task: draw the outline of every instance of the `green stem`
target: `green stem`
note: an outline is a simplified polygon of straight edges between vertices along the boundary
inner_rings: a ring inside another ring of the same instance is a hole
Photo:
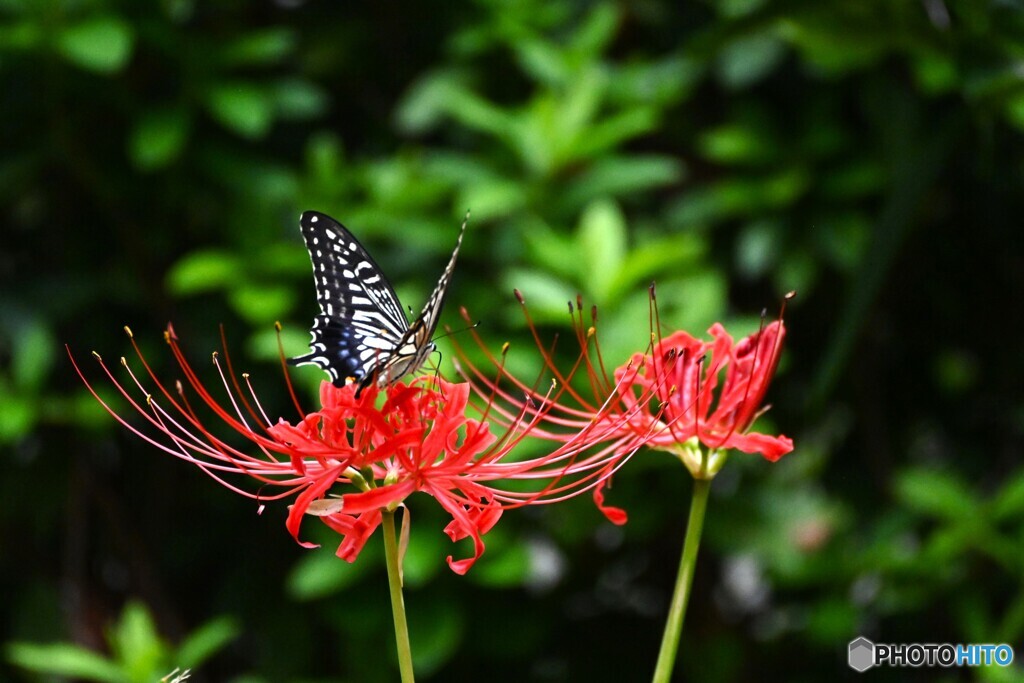
[[[654,675],[652,679],[653,683],[668,683],[671,679],[694,574],[711,483],[711,479],[695,479],[684,545],[677,578]]]
[[[402,588],[401,574],[399,564],[399,556],[395,528],[395,512],[384,510],[382,514],[382,524],[384,536],[385,555],[396,640],[398,659],[402,683],[414,683],[414,677],[411,648],[406,617]]]

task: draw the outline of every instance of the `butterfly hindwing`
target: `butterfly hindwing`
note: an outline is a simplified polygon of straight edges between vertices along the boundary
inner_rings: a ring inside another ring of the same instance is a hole
[[[361,389],[376,381],[383,386],[420,367],[434,347],[431,340],[452,274],[462,238],[462,232],[448,264],[420,315],[410,326],[395,292],[377,264],[346,228],[330,217],[319,212],[307,211],[300,217],[300,226],[312,264],[320,314],[315,317],[311,332],[310,354],[288,360],[292,365],[315,364],[327,372],[336,386],[343,386],[348,379],[356,381]]]

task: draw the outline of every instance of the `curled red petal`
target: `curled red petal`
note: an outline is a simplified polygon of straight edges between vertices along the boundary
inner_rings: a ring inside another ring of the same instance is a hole
[[[456,501],[451,492],[431,487],[427,491],[437,500],[440,505],[452,515],[453,521],[446,526],[445,533],[454,541],[467,537],[472,538],[474,546],[474,553],[471,557],[458,560],[454,560],[452,555],[447,556],[446,560],[453,572],[463,576],[482,555],[485,549],[481,536],[483,532],[477,523],[480,519],[479,514],[475,519],[460,502]],[[490,520],[491,527],[497,521],[496,517]]]
[[[725,444],[725,448],[734,448],[746,453],[760,453],[769,461],[774,462],[793,450],[794,446],[792,439],[783,435],[776,437],[758,433],[748,433],[746,434],[734,434]]]
[[[604,481],[599,485],[594,488],[593,495],[595,504],[598,508],[606,517],[613,524],[621,526],[627,523],[628,519],[628,514],[624,509],[612,506],[605,505],[604,487],[608,481]]]
[[[350,563],[354,562],[370,537],[380,524],[382,519],[381,509],[376,509],[357,515],[347,515],[343,513],[339,513],[322,518],[323,522],[333,530],[342,534],[343,540],[336,552],[336,556]]]
[[[319,544],[301,541],[298,536],[302,520],[311,502],[322,497],[324,493],[331,488],[343,470],[343,465],[327,470],[315,480],[299,495],[290,509],[286,523],[286,527],[293,537],[302,547],[309,548],[319,547]]]

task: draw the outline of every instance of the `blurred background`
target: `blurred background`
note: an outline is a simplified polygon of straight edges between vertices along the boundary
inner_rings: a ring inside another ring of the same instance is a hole
[[[617,365],[649,340],[647,284],[657,281],[662,323],[699,334],[717,320],[745,335],[794,288],[786,351],[759,430],[793,436],[797,449],[777,464],[737,454],[716,480],[678,664],[679,681],[852,679],[845,648],[859,634],[880,642],[1007,642],[1024,657],[1024,495],[1020,217],[1024,212],[1024,5],[1017,0],[711,1],[700,2],[531,0],[452,2],[1,0],[0,5],[0,440],[4,473],[0,480],[0,679],[16,681],[149,681],[189,665],[197,682],[373,682],[397,680],[380,534],[352,566],[333,557],[338,538],[311,522],[303,530],[324,547],[303,551],[284,530],[285,503],[257,506],[128,434],[96,406],[69,364],[64,343],[98,382],[92,349],[111,361],[132,351],[121,327],[128,324],[157,372],[171,384],[180,375],[161,337],[169,320],[205,381],[217,383],[208,359],[223,323],[236,368],[248,371],[268,412],[290,417],[273,331],[281,320],[288,355],[304,353],[316,300],[296,217],[312,207],[342,220],[371,249],[405,303],[418,310],[447,260],[466,208],[473,213],[443,320],[456,328],[464,304],[494,350],[512,340],[512,364],[527,375],[539,367],[511,288],[522,289],[545,335],[567,330],[566,302],[578,293],[600,306],[604,357]],[[418,675],[424,681],[646,680],[651,675],[681,547],[691,483],[685,468],[667,455],[644,452],[618,474],[608,500],[630,512],[627,526],[611,527],[586,497],[558,507],[508,513],[486,538],[487,552],[465,578],[448,571],[444,516],[431,499],[414,495],[405,590]],[[1008,670],[874,671],[877,680],[1017,680],[1021,666]],[[315,367],[292,373],[308,406],[321,376]]]

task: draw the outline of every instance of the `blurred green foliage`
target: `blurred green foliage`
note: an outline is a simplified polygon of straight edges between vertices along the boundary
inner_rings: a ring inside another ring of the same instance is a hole
[[[66,643],[43,645],[15,642],[7,645],[7,658],[21,668],[44,674],[54,674],[76,679],[106,683],[149,683],[174,677],[173,673],[183,666],[185,670],[200,665],[239,635],[239,627],[230,617],[220,617],[202,625],[176,648],[169,647],[161,638],[148,610],[138,602],[128,601],[119,620],[107,633],[106,640],[111,653],[110,659],[103,657],[86,648]]]
[[[248,370],[269,414],[289,416],[272,323],[281,320],[288,354],[302,353],[315,304],[296,216],[313,207],[341,219],[365,242],[413,308],[429,294],[467,208],[473,212],[445,318],[456,329],[463,304],[494,348],[511,339],[510,366],[528,375],[539,367],[511,289],[520,288],[547,335],[566,330],[566,300],[598,303],[604,358],[613,366],[647,344],[647,284],[656,280],[662,323],[698,332],[717,320],[745,333],[792,288],[787,351],[764,426],[795,437],[798,450],[776,465],[736,455],[716,481],[680,661],[686,680],[817,679],[845,669],[845,643],[860,634],[885,642],[1021,642],[1024,625],[1024,410],[1019,385],[1024,369],[1015,327],[1024,297],[1017,221],[1024,199],[1024,7],[996,0],[840,1],[477,0],[465,3],[197,2],[193,0],[3,0],[0,4],[0,203],[5,243],[0,255],[0,532],[3,642],[75,642],[79,662],[126,662],[103,629],[140,599],[152,610],[151,643],[181,642],[214,614],[233,614],[243,635],[193,674],[192,681],[393,681],[386,588],[376,540],[352,567],[332,557],[337,538],[309,526],[322,549],[304,552],[284,533],[282,504],[256,517],[253,506],[125,433],[93,402],[66,361],[65,342],[90,373],[90,349],[114,358],[130,350],[120,328],[129,323],[158,373],[174,378],[160,333],[170,319],[195,360],[217,347],[223,322],[236,366]],[[689,489],[686,472],[669,458],[642,452],[616,478],[609,501],[630,511],[629,525],[611,529],[587,500],[506,515],[468,577],[451,576],[438,511],[413,499],[407,597],[418,670],[423,680],[643,680],[651,671],[680,546]],[[5,680],[50,680],[31,665],[2,673]],[[978,681],[1017,679],[1018,669],[970,672]],[[308,397],[321,378],[315,367],[294,374]],[[929,680],[962,680],[960,672],[929,672]]]

